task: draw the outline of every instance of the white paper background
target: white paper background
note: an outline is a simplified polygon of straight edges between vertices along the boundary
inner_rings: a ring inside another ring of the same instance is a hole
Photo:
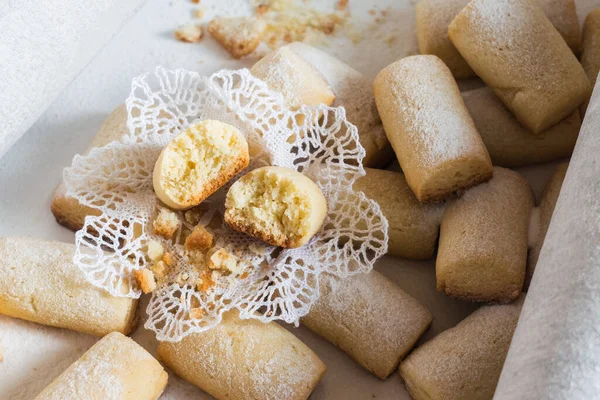
[[[84,151],[107,114],[125,99],[129,92],[132,78],[150,70],[157,64],[170,68],[187,68],[207,75],[221,68],[235,68],[252,65],[254,59],[234,61],[210,38],[198,44],[185,44],[172,39],[174,28],[190,20],[194,6],[189,0],[149,0],[146,4],[84,71],[75,79],[25,135],[0,161],[0,235],[27,235],[73,242],[73,233],[57,225],[49,209],[53,190],[60,181],[62,168],[69,164],[73,155]],[[0,345],[4,354],[4,362],[0,363],[0,400],[31,399],[98,339],[82,334],[48,327],[0,316]],[[350,0],[353,13],[359,20],[357,25],[365,29],[364,39],[357,47],[344,39],[325,49],[371,77],[388,64],[417,50],[414,32],[414,8],[409,0],[381,0],[373,2]],[[312,395],[311,399],[409,399],[397,373],[384,382],[365,371],[344,354],[306,329],[289,328],[320,356],[329,370]],[[476,305],[451,299],[435,290],[434,262],[412,262],[386,257],[376,267],[430,309],[435,319],[425,338],[454,325],[473,310]],[[179,379],[170,372],[168,388],[161,399],[209,398],[203,392]],[[201,0],[209,18],[214,13],[243,14],[249,10],[246,0]],[[551,170],[552,166],[538,166],[519,170],[531,181],[538,197]],[[139,329],[133,337],[154,354],[156,343],[149,332]],[[368,13],[374,4],[377,10],[392,6],[388,17],[377,25]],[[594,1],[579,1],[579,14],[585,15]],[[325,9],[332,10],[332,1],[313,1]],[[399,36],[390,47],[385,40],[390,34]]]
[[[2,79],[0,94],[0,158],[14,143],[39,117],[60,93],[110,40],[119,29],[135,12],[145,0],[100,0],[90,1],[72,0],[50,1],[24,0],[9,0],[0,3],[0,72]]]

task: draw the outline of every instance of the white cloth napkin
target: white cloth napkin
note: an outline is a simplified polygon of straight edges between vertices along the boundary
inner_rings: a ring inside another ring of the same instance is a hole
[[[499,400],[543,399],[556,400],[579,400],[600,399],[600,133],[600,85],[596,85],[562,188],[513,340],[504,367],[494,399]]]
[[[109,41],[130,16],[142,5],[145,0],[96,0],[92,1],[72,0],[9,0],[0,6],[0,158],[21,137],[61,92]]]

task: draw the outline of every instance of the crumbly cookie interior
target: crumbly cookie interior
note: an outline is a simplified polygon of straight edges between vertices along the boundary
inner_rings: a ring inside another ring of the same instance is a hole
[[[227,160],[236,156],[240,148],[240,138],[234,128],[221,124],[217,127],[211,120],[207,123],[193,125],[183,134],[174,139],[169,145],[169,151],[165,152],[163,160],[162,177],[162,187],[167,194],[178,203],[183,204],[188,203],[190,196],[203,191],[202,187],[218,178],[222,173],[223,166],[229,166]]]
[[[309,199],[291,178],[266,171],[253,175],[253,179],[245,180],[239,185],[235,185],[229,193],[226,206],[230,215],[235,223],[244,227],[251,232],[262,232],[267,234],[266,241],[292,242],[306,235],[310,229],[311,204]]]

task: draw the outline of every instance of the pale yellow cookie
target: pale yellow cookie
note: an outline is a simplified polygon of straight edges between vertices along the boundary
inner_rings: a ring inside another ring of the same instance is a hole
[[[223,320],[215,327],[207,331],[188,335],[179,342],[160,342],[158,349],[159,359],[180,377],[197,386],[218,400],[277,399],[296,400],[306,400],[327,369],[315,353],[292,334],[274,322],[264,323],[254,319],[241,320],[236,310],[223,314]]]
[[[304,105],[309,106],[315,106],[320,104],[331,105],[335,99],[335,94],[320,72],[289,48],[283,47],[270,53],[254,64],[250,71],[254,76],[264,81],[271,90],[281,93],[288,107],[294,110]]]
[[[248,234],[273,245],[289,248],[300,247],[309,241],[319,230],[327,213],[327,203],[319,187],[311,180],[301,173],[289,168],[270,166],[256,169],[245,175],[232,185],[227,194],[225,205],[226,210],[224,216],[225,222],[234,229]]]
[[[415,299],[406,293],[391,281],[376,271],[365,274],[358,274],[336,281],[337,287],[333,292],[328,284],[320,282],[321,296],[311,309],[309,314],[301,320],[304,325],[338,347],[363,367],[381,379],[385,379],[396,370],[401,360],[412,348],[431,323],[432,317],[429,311]]]
[[[534,133],[541,133],[569,115],[590,95],[591,87],[585,72],[569,47],[538,5],[528,0],[473,0],[464,8],[450,24],[448,34],[452,42],[476,73],[496,94],[515,115],[522,124]]]
[[[436,266],[437,289],[451,296],[476,301],[509,302],[518,297],[522,290],[526,268],[530,214],[534,204],[533,193],[527,181],[516,172],[495,166],[493,179],[466,192],[460,197],[449,202],[442,218]]]
[[[21,237],[0,238],[0,314],[23,319],[46,325],[102,336],[114,331],[129,334],[133,329],[138,300],[126,297],[115,297],[88,282],[84,274],[74,263],[75,245],[66,243]]]
[[[89,349],[86,353],[59,376],[34,399],[37,400],[65,400],[69,399],[110,400],[153,400],[158,399],[166,386],[168,379],[168,374],[157,360],[133,340],[119,333],[115,332],[106,336]]]
[[[249,161],[248,145],[242,133],[236,128],[228,124],[214,120],[204,120],[193,124],[184,131],[171,140],[161,153],[155,165],[153,176],[153,185],[157,197],[168,206],[174,209],[186,209],[198,205],[206,198],[217,190],[248,165]]]

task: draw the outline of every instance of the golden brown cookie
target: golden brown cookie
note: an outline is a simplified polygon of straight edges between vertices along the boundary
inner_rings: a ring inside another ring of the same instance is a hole
[[[353,189],[363,191],[366,196],[378,203],[389,224],[388,233],[388,254],[392,256],[410,259],[428,259],[432,257],[436,247],[440,223],[444,207],[444,203],[434,204],[427,204],[419,202],[409,187],[403,174],[398,172],[365,168],[366,176],[362,177],[355,182]]]
[[[335,282],[337,287],[333,292],[329,285],[321,283],[321,296],[311,309],[310,313],[302,319],[302,323],[311,330],[338,347],[363,367],[381,379],[385,379],[396,370],[400,362],[412,348],[429,326],[432,320],[430,312],[415,299],[403,291],[394,283],[376,271],[365,274],[357,274]]]
[[[441,333],[415,350],[401,363],[399,371],[412,398],[416,400],[480,400],[492,398],[518,321],[523,301],[520,299],[511,304],[483,306],[454,327]]]
[[[516,172],[495,166],[493,179],[466,192],[459,198],[449,201],[442,218],[436,266],[437,288],[450,296],[475,301],[509,302],[518,297],[522,290],[526,268],[530,214],[534,204],[533,193],[528,183]]]
[[[461,93],[462,97],[490,155],[493,165],[505,167],[517,167],[557,160],[568,157],[572,154],[581,126],[581,119],[578,109],[557,124],[538,134],[534,135],[519,123],[512,112],[511,113],[489,87],[481,88]]]
[[[484,81],[516,116],[521,123],[534,133],[539,133],[554,125],[569,115],[589,96],[591,88],[588,78],[572,51],[538,5],[527,0],[473,0],[464,8],[450,24],[448,34],[452,42],[480,78]]]
[[[492,165],[486,149],[465,106],[456,83],[450,71],[438,57],[429,55],[418,55],[404,58],[388,66],[378,73],[374,83],[375,100],[388,138],[394,150],[407,181],[419,201],[435,201],[447,198],[453,194],[490,179],[492,175]]]

